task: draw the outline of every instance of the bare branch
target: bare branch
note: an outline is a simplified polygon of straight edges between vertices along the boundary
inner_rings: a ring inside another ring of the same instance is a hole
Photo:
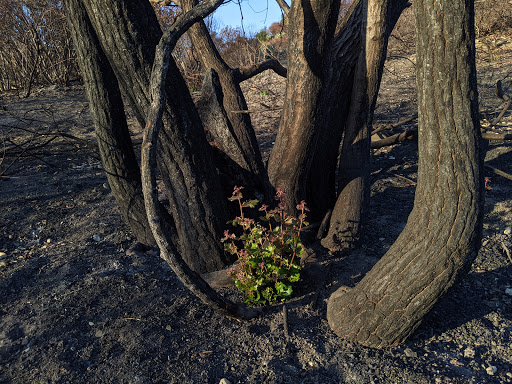
[[[502,140],[504,141],[508,140],[512,140],[512,134],[508,133],[496,133],[486,132],[482,132],[482,138],[486,140]]]
[[[492,166],[485,164],[485,168],[491,171],[496,174],[501,176],[507,179],[512,181],[512,175],[498,169]]]
[[[287,17],[290,10],[290,6],[284,1],[286,0],[276,0],[276,1],[283,11]]]
[[[283,77],[287,77],[287,69],[283,66],[281,64],[278,60],[274,59],[270,59],[256,64],[241,68],[237,70],[238,72],[237,77],[240,82],[247,80],[252,77],[253,77],[266,70],[270,69],[279,75]]]
[[[171,52],[172,51],[178,40],[193,24],[203,19],[220,6],[224,0],[208,0],[194,7],[183,15],[179,17],[176,21],[162,37],[161,43],[166,40]]]
[[[395,123],[383,124],[372,130],[371,135],[373,135],[382,131],[387,130],[392,130],[402,125],[410,122],[416,119],[418,117],[414,116],[399,121]]]

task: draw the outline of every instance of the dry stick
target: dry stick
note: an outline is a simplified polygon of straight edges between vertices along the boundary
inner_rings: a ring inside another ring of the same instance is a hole
[[[506,104],[500,113],[494,120],[490,121],[491,125],[497,125],[499,122],[503,117],[508,109],[512,104],[512,97],[511,99],[509,95],[507,95],[503,89],[501,80],[498,80],[496,84],[496,96],[500,99],[507,102]]]
[[[221,296],[214,290],[196,273],[186,264],[171,240],[169,235],[162,226],[157,192],[156,173],[157,164],[156,157],[159,130],[162,124],[162,117],[165,104],[165,80],[168,70],[171,53],[179,37],[195,22],[212,12],[221,4],[223,0],[208,0],[195,7],[177,20],[163,35],[156,49],[150,83],[151,103],[146,124],[141,152],[142,156],[141,166],[142,184],[146,211],[149,224],[160,250],[160,255],[170,266],[187,288],[206,304],[215,310],[229,317],[240,319],[247,319],[257,316],[260,311],[247,308],[241,304],[237,305]]]
[[[373,135],[382,131],[387,130],[391,130],[416,119],[418,117],[413,116],[413,117],[408,118],[395,123],[385,124],[382,125],[372,130],[371,135]]]
[[[512,134],[508,133],[498,133],[486,132],[482,132],[482,134],[481,135],[483,139],[488,140],[504,140],[502,141],[508,140],[512,140]]]
[[[501,119],[502,119],[506,112],[512,104],[512,99],[509,99],[507,103],[504,107],[500,113],[491,123],[493,125],[497,125]]]
[[[499,175],[507,179],[512,181],[512,175],[500,170],[496,168],[486,164],[485,167],[487,169],[498,175]]]
[[[283,304],[283,317],[284,333],[286,341],[286,343],[288,343],[290,338],[289,333],[287,315],[287,309],[286,304]]]
[[[259,110],[246,110],[230,111],[233,112],[231,113],[240,114],[259,113],[271,111],[275,111],[282,110],[282,107],[279,107],[275,108],[271,108]]]
[[[406,177],[399,174],[394,174],[394,176],[402,179],[407,181],[413,185],[417,185],[418,184],[414,181]]]
[[[501,242],[501,244],[511,263],[512,265],[512,257],[511,253],[507,247],[504,243],[505,242]]]
[[[412,140],[417,139],[417,131],[415,130],[407,131],[396,134],[384,139],[372,142],[371,147],[372,149],[376,149],[395,144],[402,142],[406,140]]]

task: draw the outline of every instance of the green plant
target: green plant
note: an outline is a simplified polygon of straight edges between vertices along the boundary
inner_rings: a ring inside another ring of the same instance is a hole
[[[287,208],[283,198],[285,194],[279,187],[276,196],[278,203],[276,208],[269,210],[269,206],[262,204],[258,210],[266,214],[260,218],[264,224],[244,215],[244,208],[256,208],[259,203],[259,200],[252,200],[242,201],[241,187],[236,187],[229,201],[239,201],[240,215],[228,223],[240,228],[241,234],[237,235],[226,230],[222,240],[226,250],[237,257],[236,265],[228,271],[234,279],[237,287],[246,294],[245,301],[249,305],[269,304],[279,301],[283,301],[291,296],[293,291],[291,283],[297,282],[300,277],[300,259],[304,253],[304,247],[300,240],[300,233],[303,227],[308,224],[305,220],[308,209],[303,201],[296,207],[300,212],[297,218],[286,214]]]
[[[270,93],[269,92],[266,88],[266,90],[264,90],[260,92],[260,96],[266,96]]]

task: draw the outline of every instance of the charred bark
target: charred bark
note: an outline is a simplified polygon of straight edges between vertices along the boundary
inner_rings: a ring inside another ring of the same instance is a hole
[[[286,192],[286,203],[291,210],[302,200],[307,200],[313,220],[319,219],[323,212],[317,209],[316,202],[323,206],[322,201],[329,198],[324,194],[316,196],[307,192],[312,157],[318,150],[318,137],[324,135],[326,120],[322,110],[322,95],[337,86],[328,83],[332,62],[327,58],[334,36],[340,1],[326,0],[307,1],[294,1],[289,12],[289,36],[288,55],[294,59],[289,60],[286,94],[278,134],[268,164],[268,170],[270,181],[275,188],[280,187]]]
[[[361,34],[364,45],[355,70],[354,80],[347,117],[342,121],[346,121],[338,171],[338,197],[332,214],[330,228],[328,234],[321,244],[332,250],[340,250],[354,248],[360,240],[361,231],[366,218],[369,205],[370,130],[386,57],[389,37],[399,17],[408,4],[407,0],[369,0],[362,12],[362,29]]]
[[[206,69],[211,68],[217,73],[220,81],[222,96],[222,106],[227,117],[226,126],[213,129],[211,131],[218,146],[231,160],[240,166],[242,170],[251,174],[252,178],[247,178],[245,186],[263,193],[269,193],[267,173],[264,166],[254,130],[249,115],[237,113],[234,111],[247,110],[247,104],[239,83],[245,79],[239,71],[228,66],[222,58],[210,36],[204,21],[200,21],[191,27],[188,32],[194,48],[198,52],[203,65]],[[185,12],[191,9],[198,0],[181,0],[181,6]]]
[[[65,0],[64,4],[74,43],[78,55],[79,63],[89,102],[89,106],[93,117],[96,137],[100,154],[110,187],[126,222],[139,242],[148,245],[156,245],[154,238],[148,225],[143,199],[139,166],[136,159],[126,121],[121,93],[114,73],[101,47],[84,8],[80,0]]]
[[[162,126],[162,118],[166,96],[165,88],[166,76],[169,68],[171,53],[179,36],[186,30],[187,26],[199,17],[203,17],[221,4],[222,0],[209,0],[195,7],[178,19],[162,37],[157,47],[151,77],[150,89],[151,95],[151,105],[148,113],[141,153],[143,188],[146,209],[151,228],[161,252],[161,256],[170,266],[183,283],[206,304],[225,315],[242,319],[248,319],[257,315],[261,311],[247,308],[241,305],[237,305],[223,298],[218,294],[196,273],[186,264],[175,248],[161,223],[157,192],[156,174],[157,164],[158,133]]]
[[[188,265],[197,272],[206,272],[222,268],[225,263],[224,253],[219,240],[227,218],[225,214],[225,203],[212,159],[212,151],[207,142],[204,130],[187,87],[172,57],[169,60],[169,68],[166,84],[166,106],[163,117],[164,124],[160,133],[158,163],[170,204],[170,211],[175,222],[179,240],[179,249]],[[132,109],[144,127],[150,105],[150,75],[156,47],[162,34],[153,10],[148,2],[133,0],[83,0],[91,22],[119,82],[130,103]]]
[[[462,0],[423,0],[414,3],[417,26],[417,69],[419,124],[419,160],[418,181],[414,206],[404,230],[390,249],[366,276],[352,289],[341,288],[332,295],[328,303],[328,319],[331,327],[339,336],[373,347],[395,346],[403,342],[416,328],[438,300],[470,266],[476,255],[480,241],[483,205],[483,179],[476,79],[473,14],[473,2]]]

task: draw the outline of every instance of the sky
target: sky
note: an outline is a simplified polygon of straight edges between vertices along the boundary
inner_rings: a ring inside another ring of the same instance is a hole
[[[220,24],[220,28],[225,26],[238,27],[242,26],[242,19],[238,2],[240,1],[243,15],[243,27],[248,34],[254,34],[266,27],[270,26],[273,22],[277,22],[281,20],[281,10],[275,0],[232,0],[228,3],[220,6],[214,13],[214,19]]]

